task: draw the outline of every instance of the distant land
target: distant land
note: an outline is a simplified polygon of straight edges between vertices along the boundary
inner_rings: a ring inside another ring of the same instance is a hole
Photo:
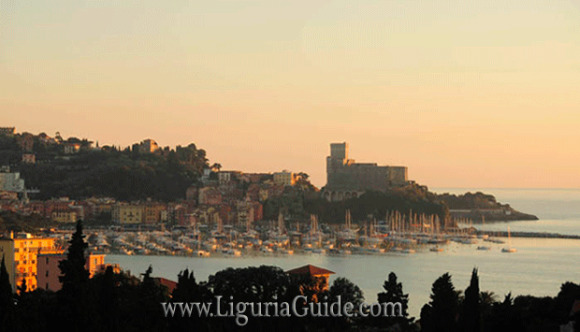
[[[289,220],[307,221],[311,214],[318,215],[321,221],[331,223],[344,222],[345,208],[352,212],[353,221],[360,222],[372,219],[383,220],[388,212],[397,211],[403,214],[434,214],[451,226],[458,220],[487,221],[538,220],[536,216],[517,211],[508,205],[497,202],[494,196],[480,192],[458,195],[433,193],[426,187],[406,179],[406,167],[380,166],[373,164],[356,164],[348,158],[347,143],[334,144],[341,158],[355,167],[387,172],[391,186],[383,190],[372,189],[353,191],[351,196],[345,196],[338,201],[332,201],[324,194],[329,192],[328,188],[318,188],[311,184],[306,173],[279,172],[274,174],[290,175],[290,182],[281,184],[272,173],[250,173],[245,176],[239,171],[223,171],[219,163],[210,164],[205,151],[192,143],[185,146],[161,147],[152,139],[147,139],[127,147],[103,146],[88,139],[75,137],[63,138],[57,133],[52,137],[46,134],[16,133],[14,128],[0,128],[0,165],[9,168],[11,172],[18,172],[26,182],[26,187],[38,190],[30,198],[36,200],[47,200],[65,197],[76,200],[81,200],[93,197],[106,197],[122,202],[146,201],[173,202],[189,199],[186,194],[187,190],[197,192],[209,187],[218,191],[225,201],[229,201],[232,207],[242,201],[254,200],[263,206],[265,220],[274,220],[282,210]],[[267,190],[271,193],[268,197],[258,198],[252,191]],[[228,175],[229,184],[226,189],[219,174]],[[329,162],[336,163],[338,158],[329,157]],[[338,185],[345,179],[336,176]],[[331,188],[334,193],[342,189]]]
[[[540,219],[537,216],[521,212],[514,209],[508,204],[503,204],[496,201],[496,198],[492,195],[479,192],[473,193],[469,192],[459,195],[446,193],[438,194],[439,199],[445,202],[449,208],[449,212],[452,217],[458,219],[464,219],[472,221],[475,223],[501,221],[536,220]]]

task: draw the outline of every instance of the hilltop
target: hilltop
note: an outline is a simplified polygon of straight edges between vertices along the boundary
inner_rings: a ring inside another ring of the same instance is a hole
[[[442,220],[455,219],[469,219],[475,222],[480,221],[537,220],[535,216],[516,211],[508,205],[497,202],[494,196],[481,193],[467,193],[463,195],[437,194],[429,191],[427,187],[412,183],[403,186],[391,188],[385,192],[369,191],[359,196],[338,202],[329,202],[322,197],[320,190],[311,184],[306,173],[295,173],[297,181],[289,185],[277,185],[270,174],[243,174],[237,171],[220,171],[221,165],[216,163],[210,166],[205,150],[191,143],[186,146],[160,147],[154,140],[148,139],[124,148],[116,146],[100,146],[85,138],[81,139],[75,137],[63,138],[57,133],[53,138],[44,133],[36,135],[28,133],[1,133],[0,138],[0,165],[8,165],[26,180],[26,187],[40,190],[31,198],[41,200],[63,197],[78,200],[94,197],[108,197],[124,202],[150,200],[164,202],[173,202],[186,199],[186,191],[192,191],[194,200],[200,195],[219,195],[220,205],[229,204],[233,210],[244,200],[259,201],[263,206],[265,219],[270,220],[276,219],[281,210],[289,220],[308,220],[310,214],[318,215],[321,221],[331,223],[344,222],[344,210],[349,209],[355,222],[384,218],[389,211],[398,211],[403,214],[415,214],[436,215]],[[200,200],[197,204],[206,204]]]
[[[187,188],[198,181],[202,170],[209,165],[205,151],[194,144],[172,148],[168,147],[156,147],[155,141],[147,140],[122,149],[115,146],[94,146],[90,140],[73,137],[65,139],[57,135],[54,139],[43,133],[36,135],[24,133],[10,136],[0,134],[0,165],[10,165],[12,169],[19,171],[25,180],[27,188],[36,188],[41,191],[33,198],[46,199],[65,196],[74,199],[80,199],[94,196],[101,197],[112,197],[118,200],[129,201],[149,198],[162,201],[170,201],[183,198]]]

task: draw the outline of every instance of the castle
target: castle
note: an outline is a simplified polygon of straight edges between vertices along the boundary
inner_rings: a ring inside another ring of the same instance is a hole
[[[352,159],[348,159],[348,143],[345,142],[341,143],[332,143],[330,146],[331,150],[330,154],[327,158],[327,183],[322,193],[323,197],[329,201],[340,201],[354,197],[358,197],[368,190],[385,191],[390,188],[406,185],[408,182],[407,167],[401,166],[378,166],[377,163],[357,163]]]

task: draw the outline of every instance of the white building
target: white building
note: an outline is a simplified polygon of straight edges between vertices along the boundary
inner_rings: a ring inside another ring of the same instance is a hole
[[[20,173],[16,172],[4,172],[4,169],[3,172],[0,172],[0,191],[24,192],[25,192],[25,184],[24,179],[20,178]]]

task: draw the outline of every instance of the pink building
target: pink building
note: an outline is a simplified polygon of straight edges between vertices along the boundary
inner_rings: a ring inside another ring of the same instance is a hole
[[[57,291],[61,289],[62,285],[58,278],[62,275],[59,266],[60,261],[66,258],[66,254],[63,253],[59,254],[39,254],[37,257],[37,286],[46,290]],[[97,273],[104,272],[109,265],[105,263],[105,254],[89,254],[85,267],[89,272],[90,277],[94,276]],[[116,272],[120,271],[118,265],[114,265],[112,269]]]

